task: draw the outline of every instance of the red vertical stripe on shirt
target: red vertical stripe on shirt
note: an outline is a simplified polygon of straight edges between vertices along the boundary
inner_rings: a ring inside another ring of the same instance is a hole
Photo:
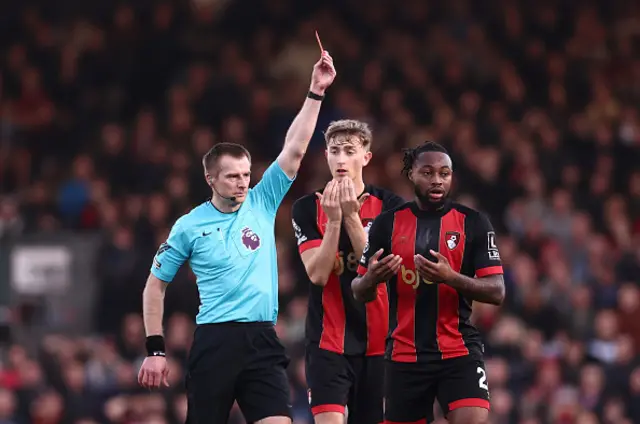
[[[323,316],[322,319],[322,332],[319,345],[320,348],[341,354],[344,354],[344,348],[346,321],[346,316],[339,276],[332,272],[329,276],[327,283],[323,288],[322,297]],[[324,235],[327,218],[318,199],[316,200],[317,210],[317,223],[320,234]]]
[[[385,343],[388,331],[389,323],[389,307],[387,290],[385,284],[379,284],[377,288],[377,296],[374,301],[366,303],[367,331],[367,344],[366,355],[382,355],[385,351]]]
[[[383,205],[383,201],[377,197],[373,196],[369,196],[363,203],[360,211],[360,215],[361,219],[373,219],[379,215],[382,211]]]
[[[459,329],[459,295],[456,290],[445,284],[438,284],[438,317],[436,327],[436,332],[438,344],[443,359],[453,358],[469,354]],[[439,253],[447,258],[454,272],[460,272],[463,260],[465,244],[465,215],[453,209],[441,218]]]
[[[417,219],[410,209],[408,208],[397,212],[394,217],[394,222],[392,238],[392,253],[402,256],[403,260],[401,268],[397,275],[396,284],[397,306],[396,310],[397,316],[397,325],[392,334],[393,341],[392,360],[399,362],[417,362],[415,335],[415,314],[417,290],[414,288],[414,284],[409,284],[402,278],[409,270],[415,278],[419,278],[415,270],[414,260],[417,224]]]
[[[366,311],[367,341],[366,355],[380,355],[384,354],[385,348],[385,342],[388,332],[389,318],[388,320],[389,309],[388,296],[385,284],[380,284],[377,288],[377,295],[374,301],[365,304]],[[362,205],[360,212],[361,221],[371,220],[378,216],[382,211],[383,205],[383,201],[377,197],[369,196]]]

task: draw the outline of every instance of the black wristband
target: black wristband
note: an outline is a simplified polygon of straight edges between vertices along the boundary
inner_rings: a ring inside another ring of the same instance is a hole
[[[152,336],[148,336],[145,343],[147,352],[147,356],[166,356],[165,349],[165,342],[163,336],[159,335],[154,335]]]
[[[307,97],[314,100],[321,101],[324,99],[324,95],[319,95],[311,91],[309,91],[307,95]]]

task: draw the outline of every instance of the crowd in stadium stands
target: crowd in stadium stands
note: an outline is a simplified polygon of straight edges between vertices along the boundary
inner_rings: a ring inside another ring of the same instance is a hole
[[[312,67],[319,54],[313,31],[317,28],[339,74],[325,101],[315,136],[301,173],[279,211],[277,221],[281,311],[277,329],[291,356],[290,372],[296,423],[310,423],[303,363],[306,292],[291,223],[291,204],[297,197],[324,186],[327,178],[322,131],[331,120],[348,117],[369,122],[374,129],[373,162],[365,169],[365,181],[387,187],[410,199],[413,193],[400,176],[401,148],[432,139],[444,143],[453,155],[456,195],[461,202],[487,211],[498,230],[508,296],[502,308],[475,304],[474,319],[485,338],[493,424],[628,424],[640,422],[640,98],[640,3],[631,1],[587,2],[519,2],[455,0],[446,2],[404,1],[326,1],[321,10],[294,0],[157,2],[151,1],[104,2],[10,2],[0,17],[0,238],[70,229],[103,234],[104,242],[95,271],[100,285],[94,334],[81,339],[53,334],[44,338],[37,353],[12,344],[0,369],[0,424],[178,423],[184,420],[186,408],[182,374],[198,306],[197,291],[187,266],[167,290],[167,343],[172,368],[170,388],[153,393],[139,389],[135,376],[145,352],[140,296],[154,253],[177,217],[209,197],[200,162],[202,154],[220,140],[245,144],[252,153],[255,181],[281,148],[286,129],[303,101]],[[232,422],[243,422],[237,410]]]

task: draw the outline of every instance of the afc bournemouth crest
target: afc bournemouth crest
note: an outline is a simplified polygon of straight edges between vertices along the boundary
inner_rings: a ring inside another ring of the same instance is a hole
[[[459,245],[460,241],[460,233],[451,231],[450,232],[446,232],[446,244],[449,249],[450,250],[454,250]]]

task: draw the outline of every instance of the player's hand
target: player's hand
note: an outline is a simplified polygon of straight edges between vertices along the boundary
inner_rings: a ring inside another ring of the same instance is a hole
[[[169,387],[168,379],[169,369],[166,357],[160,356],[150,356],[145,358],[141,366],[138,376],[138,382],[142,387],[150,389],[159,388],[163,383],[165,387]]]
[[[386,281],[393,277],[399,271],[402,261],[402,257],[398,255],[390,254],[381,259],[379,259],[383,252],[383,249],[380,249],[370,258],[367,270],[368,277],[377,283],[381,283]]]
[[[342,218],[342,213],[340,205],[340,196],[339,183],[335,180],[331,180],[326,186],[322,194],[316,193],[316,195],[320,200],[321,205],[326,215],[329,222],[341,222]]]
[[[310,90],[319,95],[324,95],[325,90],[332,84],[337,74],[333,64],[333,60],[328,51],[324,50],[322,53],[320,60],[314,65],[311,81]]]
[[[355,190],[355,186],[353,182],[349,177],[341,180],[339,184],[341,209],[344,217],[353,216],[359,216],[360,208],[369,195],[368,193],[364,193],[360,198],[358,198]]]
[[[421,255],[415,255],[414,258],[416,269],[421,277],[427,281],[438,283],[446,283],[450,281],[455,277],[455,273],[451,267],[449,261],[444,256],[437,252],[430,250],[430,252],[437,260],[437,262],[432,261],[427,259]]]

